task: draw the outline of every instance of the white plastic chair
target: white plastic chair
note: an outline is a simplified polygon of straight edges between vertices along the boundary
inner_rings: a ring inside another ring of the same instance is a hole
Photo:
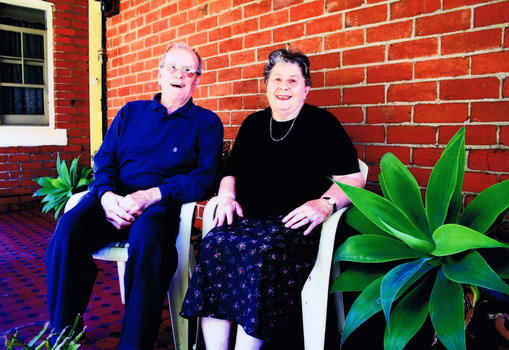
[[[339,276],[339,268],[336,264],[332,265],[332,261],[336,232],[340,218],[348,208],[342,208],[335,213],[325,221],[322,225],[321,235],[318,254],[316,262],[304,286],[301,294],[302,300],[303,325],[304,333],[304,342],[306,350],[323,350],[325,341],[325,333],[329,284],[332,269],[332,278]],[[206,205],[203,216],[203,237],[211,230],[217,207],[217,197],[213,197]],[[345,321],[342,293],[335,293],[334,297],[338,316],[339,332],[341,332]],[[369,168],[365,163],[359,160],[359,167],[366,181]]]
[[[175,349],[183,349],[187,350],[189,346],[188,342],[189,324],[188,320],[179,315],[188,286],[190,276],[194,270],[195,264],[194,250],[191,243],[191,234],[196,203],[191,202],[183,204],[181,210],[179,232],[176,241],[176,247],[178,254],[178,264],[177,269],[172,279],[168,293],[169,306]],[[128,258],[128,245],[127,241],[121,241],[117,242],[113,242],[93,253],[93,257],[100,260],[117,261],[121,299],[123,304],[125,303],[124,277],[126,262]],[[67,202],[64,211],[66,212],[76,205],[81,198],[87,191],[73,195]]]

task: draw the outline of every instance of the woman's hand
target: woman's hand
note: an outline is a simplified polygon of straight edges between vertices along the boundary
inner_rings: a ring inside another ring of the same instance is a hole
[[[333,208],[324,198],[309,201],[292,211],[287,216],[283,218],[283,223],[285,223],[285,227],[293,229],[297,229],[305,225],[309,224],[309,227],[304,231],[304,235],[308,234],[317,226],[323,223],[327,218],[333,214]]]
[[[218,205],[215,217],[213,223],[213,227],[219,227],[226,223],[226,224],[231,225],[233,221],[233,218],[236,213],[239,217],[243,217],[243,212],[241,207],[239,203],[234,199],[230,197],[224,198],[218,197]]]

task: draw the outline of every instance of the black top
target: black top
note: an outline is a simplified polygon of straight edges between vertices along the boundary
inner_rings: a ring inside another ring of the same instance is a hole
[[[359,172],[357,152],[339,121],[329,112],[324,109],[305,104],[296,119],[292,129],[290,130],[293,120],[284,122],[272,121],[273,138],[279,139],[288,134],[283,140],[276,142],[271,139],[270,130],[271,108],[252,114],[246,118],[240,129],[227,165],[226,174],[236,177],[236,199],[241,205],[246,216],[263,217],[270,215],[285,215],[309,200],[320,198],[332,184],[331,176],[348,174]]]

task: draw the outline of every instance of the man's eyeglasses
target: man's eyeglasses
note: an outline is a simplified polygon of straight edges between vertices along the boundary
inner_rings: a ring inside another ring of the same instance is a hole
[[[170,74],[174,74],[177,70],[180,70],[182,74],[186,76],[187,78],[191,78],[195,76],[196,74],[200,75],[200,74],[197,70],[190,66],[181,66],[174,64],[168,64],[162,67],[162,68]]]

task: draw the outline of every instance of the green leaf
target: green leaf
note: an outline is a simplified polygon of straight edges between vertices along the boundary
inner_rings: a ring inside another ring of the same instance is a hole
[[[70,180],[71,187],[75,188],[76,187],[78,182],[77,175],[77,167],[79,159],[81,156],[76,157],[78,158],[73,159],[69,170]]]
[[[430,258],[423,258],[402,264],[389,271],[382,281],[381,288],[381,296],[382,308],[384,312],[387,324],[389,328],[389,317],[392,305],[397,295],[404,292],[403,288],[406,284],[406,288],[411,287],[407,283],[421,268]]]
[[[456,190],[459,168],[458,159],[461,152],[462,142],[460,141],[464,138],[456,137],[452,139],[444,150],[442,155],[435,166],[430,176],[425,198],[427,214],[431,232],[433,232],[445,222],[452,197]]]
[[[379,182],[384,198],[385,198],[390,201],[393,202],[391,198],[390,199],[390,194],[387,189],[385,180],[382,172],[380,172],[378,176]]]
[[[462,209],[463,194],[462,190],[465,170],[466,163],[465,144],[464,133],[465,135],[465,129],[463,126],[453,137],[449,142],[449,144],[454,143],[457,138],[461,144],[460,146],[458,158],[458,165],[457,178],[455,188],[450,201],[446,219],[444,223],[457,223],[460,214]]]
[[[346,211],[343,215],[345,222],[358,232],[362,234],[366,234],[381,235],[387,237],[393,238],[394,236],[381,229],[370,221],[357,207],[353,206]]]
[[[336,182],[352,202],[366,217],[381,229],[395,236],[403,241],[413,248],[422,252],[429,252],[434,249],[434,245],[431,239],[421,232],[407,217],[403,212],[388,200],[373,193],[367,190]],[[387,226],[394,228],[399,233],[395,234],[393,230],[389,230]]]
[[[381,310],[380,295],[380,287],[382,279],[381,277],[369,285],[355,300],[347,315],[341,339],[341,347],[354,330],[371,317]]]
[[[340,274],[333,283],[331,287],[331,293],[335,292],[358,291],[362,291],[375,280],[383,276],[390,270],[390,266],[385,266],[385,264],[358,264],[341,273]]]
[[[417,333],[424,323],[427,317],[429,310],[429,304],[432,277],[428,276],[422,281],[406,295],[402,299],[394,308],[391,313],[390,320],[391,327],[386,327],[384,338],[384,350],[402,350],[412,337]]]
[[[462,254],[459,254],[443,259],[443,272],[447,278],[457,283],[468,284],[474,285],[497,291],[505,294],[509,294],[509,287],[492,269],[478,252],[474,251],[469,251]]]
[[[465,209],[458,223],[465,226],[482,233],[485,233],[497,219],[499,215],[509,207],[509,180],[505,180],[486,189],[479,194],[474,199]]]
[[[509,249],[491,248],[493,249],[479,249],[478,253],[480,253],[484,259],[488,264],[497,274],[497,275],[503,279],[509,279]]]
[[[347,261],[371,263],[385,262],[390,261],[403,259],[420,258],[428,256],[412,249],[404,243],[395,239],[377,235],[367,235],[358,235],[350,237],[336,250],[334,257],[334,261]]]
[[[60,178],[54,179],[50,179],[50,181],[53,187],[63,189],[67,189],[71,187],[66,183],[59,177]]]
[[[41,178],[37,178],[33,179],[33,181],[44,187],[47,186],[51,186],[51,182],[49,177],[39,177]]]
[[[455,224],[446,224],[437,229],[433,235],[434,240],[437,248],[431,253],[436,256],[444,256],[459,253],[469,249],[488,248],[509,248],[509,245],[499,242],[484,235],[467,227]]]
[[[443,345],[449,350],[466,350],[465,329],[465,321],[463,299],[463,290],[460,284],[453,282],[446,278],[441,269],[437,272],[437,277],[431,294],[430,303],[430,317],[436,333]]]
[[[385,190],[384,195],[404,213],[410,221],[414,223],[421,232],[428,236],[432,235],[427,221],[427,215],[423,203],[420,189],[416,180],[404,164],[391,153],[386,153],[381,159],[381,171],[385,184]]]
[[[72,186],[69,173],[65,160],[60,161],[60,158],[58,153],[57,155],[57,173],[58,171],[60,181],[62,181],[66,186],[71,187],[73,187]]]

